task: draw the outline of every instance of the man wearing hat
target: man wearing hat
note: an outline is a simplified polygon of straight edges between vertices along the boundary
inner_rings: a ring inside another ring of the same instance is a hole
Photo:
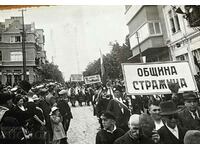
[[[108,111],[112,112],[115,116],[116,118],[116,123],[117,127],[118,127],[124,130],[125,132],[129,130],[128,125],[128,121],[130,117],[130,112],[128,108],[125,103],[126,103],[126,101],[122,99],[122,91],[120,86],[115,86],[117,87],[113,88],[114,95],[114,99],[110,100],[110,101],[108,105],[107,110]]]
[[[71,119],[73,118],[70,107],[68,104],[68,100],[66,100],[66,96],[67,92],[66,90],[61,90],[59,93],[59,98],[57,102],[57,106],[59,109],[61,115],[63,119],[62,122],[66,135],[67,133],[67,132],[69,128]]]
[[[178,125],[178,115],[176,114],[180,111],[176,108],[176,106],[173,101],[169,100],[170,101],[161,102],[160,105],[160,114],[162,117],[162,121],[163,119],[164,126],[162,127],[158,130],[158,134],[160,135],[160,142],[163,144],[183,144],[183,141],[186,131],[187,130],[183,128]]]
[[[96,138],[96,144],[113,144],[113,143],[115,140],[123,135],[124,135],[125,132],[121,129],[116,127],[116,121],[115,121],[116,119],[114,115],[110,112],[103,112],[101,116],[102,123],[103,125],[103,129],[102,129],[97,133]]]
[[[183,93],[183,96],[185,107],[179,114],[180,121],[181,125],[187,129],[188,130],[200,130],[200,108],[198,106],[198,99],[196,95],[194,94],[196,93],[190,92],[185,92],[187,93]]]
[[[97,100],[96,110],[96,114],[99,119],[99,121],[101,129],[103,128],[102,122],[100,117],[102,113],[106,111],[108,105],[110,100],[110,97],[107,97],[107,89],[108,88],[104,87],[103,86],[101,94],[98,101]]]
[[[56,101],[56,99],[54,95],[53,96],[54,90],[53,86],[52,88],[51,86],[48,91],[48,94],[46,96],[46,100],[50,105],[52,107],[55,105]]]

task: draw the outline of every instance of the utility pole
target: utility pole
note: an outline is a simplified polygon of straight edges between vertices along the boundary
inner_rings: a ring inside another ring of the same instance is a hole
[[[142,54],[140,46],[139,37],[138,32],[136,32],[136,36],[138,44],[139,52],[140,57],[139,55],[140,58],[140,62],[143,63]]]
[[[22,39],[22,48],[23,62],[23,80],[26,80],[27,82],[26,69],[26,57],[25,42],[26,36],[24,24],[24,11],[27,11],[23,9],[19,11],[23,12],[22,13],[22,33],[21,31]]]

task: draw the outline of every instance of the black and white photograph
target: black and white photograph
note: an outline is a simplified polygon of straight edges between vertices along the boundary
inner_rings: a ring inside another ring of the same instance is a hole
[[[74,5],[70,3],[62,4],[47,3],[43,4],[38,3],[34,4],[20,3],[21,4],[0,4],[0,144],[115,144],[200,144],[200,4],[168,4],[144,3],[139,5],[133,1],[132,3],[109,4],[105,2],[100,5],[89,5],[82,3]]]

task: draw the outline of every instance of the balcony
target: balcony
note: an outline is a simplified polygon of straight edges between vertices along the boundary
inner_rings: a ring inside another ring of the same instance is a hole
[[[2,66],[23,66],[23,62],[21,61],[3,61],[2,64]],[[27,60],[26,62],[26,66],[36,66],[35,63],[35,61],[33,60]]]
[[[129,36],[131,48],[133,52],[133,56],[135,56],[139,54],[138,45],[138,41],[139,39],[140,46],[142,50],[143,51],[144,51],[149,48],[156,47],[165,47],[165,43],[164,42],[162,33],[160,23],[159,21],[148,21],[139,29],[133,34]]]

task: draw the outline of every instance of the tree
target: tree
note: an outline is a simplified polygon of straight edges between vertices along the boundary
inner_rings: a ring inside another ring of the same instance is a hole
[[[47,79],[50,79],[58,82],[62,82],[63,84],[64,80],[62,73],[59,69],[57,65],[55,65],[52,63],[46,62],[46,64],[44,64],[40,67],[42,67],[38,73],[40,77],[41,81],[43,81]]]
[[[105,75],[104,75],[106,79],[113,79],[122,78],[122,72],[121,63],[126,63],[128,62],[128,58],[131,57],[132,53],[131,53],[129,40],[127,34],[125,41],[125,42],[121,47],[117,41],[115,41],[115,43],[110,42],[110,44],[112,47],[112,48],[111,52],[107,54],[103,57],[103,61],[105,70]],[[100,74],[100,59],[96,60],[92,61],[94,62],[89,63],[85,70],[83,74],[85,76],[97,74]]]

